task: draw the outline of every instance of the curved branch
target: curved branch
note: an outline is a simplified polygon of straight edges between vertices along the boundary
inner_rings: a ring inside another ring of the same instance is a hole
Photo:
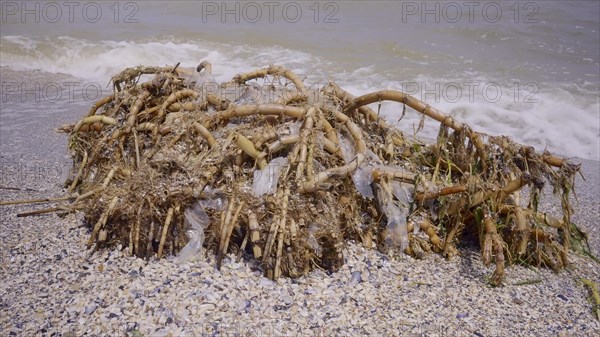
[[[231,119],[235,117],[242,117],[252,115],[266,115],[287,116],[295,118],[301,118],[305,113],[305,109],[303,108],[294,107],[276,104],[263,104],[259,105],[244,105],[235,107],[224,111],[220,111],[215,117],[225,120]]]
[[[452,117],[445,114],[425,103],[403,92],[392,90],[383,90],[360,96],[351,101],[344,109],[344,113],[348,113],[350,111],[369,104],[386,100],[399,102],[405,104],[419,112],[457,131],[461,132],[466,125],[454,120]]]
[[[284,67],[272,65],[268,67],[247,73],[239,74],[234,77],[233,81],[239,84],[242,84],[250,80],[258,78],[263,78],[268,75],[275,76],[282,76],[292,82],[298,91],[304,95],[306,93],[306,89],[303,82],[299,78],[293,71],[289,70]]]

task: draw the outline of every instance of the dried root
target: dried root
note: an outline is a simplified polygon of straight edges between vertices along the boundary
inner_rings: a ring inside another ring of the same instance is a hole
[[[504,278],[505,268],[504,243],[497,231],[495,220],[488,214],[486,214],[483,221],[484,231],[482,237],[482,261],[486,267],[491,263],[492,259],[494,259],[496,263],[496,268],[490,279],[490,283],[495,286],[501,285],[500,284]]]
[[[450,258],[457,254],[456,246],[467,235],[479,236],[484,264],[496,263],[491,283],[501,285],[507,263],[532,263],[558,269],[565,267],[569,248],[586,251],[586,236],[570,220],[571,210],[569,198],[579,166],[547,153],[540,154],[503,136],[490,136],[471,130],[469,126],[402,92],[387,90],[354,97],[332,82],[319,91],[309,90],[298,75],[278,65],[242,74],[206,93],[184,79],[194,71],[174,67],[132,67],[113,77],[115,93],[97,102],[80,122],[60,129],[70,133],[69,145],[74,161],[74,177],[68,181],[70,196],[44,201],[71,201],[40,212],[84,210],[88,223],[95,224],[87,246],[107,247],[120,243],[134,254],[146,258],[176,253],[187,243],[184,209],[200,204],[206,213],[204,246],[217,252],[217,267],[227,253],[250,254],[260,261],[268,277],[299,276],[316,267],[334,270],[343,263],[342,246],[349,239],[382,249],[400,250],[417,257],[432,251]],[[441,123],[437,142],[430,145],[408,137],[366,105],[386,100],[395,101],[422,114],[424,118]],[[539,191],[548,182],[561,197],[563,214],[560,218],[538,212]],[[527,206],[519,193],[525,185],[532,193]],[[212,71],[210,64],[204,61],[195,71]],[[138,83],[142,75],[155,76],[148,82]],[[244,93],[241,97],[225,97],[232,92]]]

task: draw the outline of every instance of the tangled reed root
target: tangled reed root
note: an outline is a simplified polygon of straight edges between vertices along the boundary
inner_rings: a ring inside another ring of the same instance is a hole
[[[567,251],[572,247],[589,254],[585,235],[571,223],[569,197],[579,166],[547,153],[540,154],[507,138],[482,134],[403,92],[387,90],[354,97],[332,82],[319,91],[309,90],[295,73],[277,65],[236,76],[215,92],[203,92],[197,84],[180,78],[185,71],[176,67],[132,67],[113,77],[115,93],[99,101],[81,121],[61,129],[70,132],[69,146],[74,160],[74,177],[66,182],[76,194],[75,200],[53,210],[82,210],[93,229],[88,245],[100,248],[121,244],[137,256],[146,258],[178,253],[188,240],[184,210],[198,204],[203,206],[210,221],[204,225],[205,246],[217,253],[217,267],[228,253],[254,255],[270,278],[285,276],[297,277],[317,267],[335,271],[343,262],[342,249],[346,240],[355,240],[388,251],[398,250],[419,257],[431,250],[449,258],[457,254],[456,246],[467,234],[479,236],[484,264],[497,264],[490,283],[498,285],[503,281],[505,263],[526,263],[542,265],[558,270],[567,265]],[[387,100],[396,101],[441,124],[436,144],[428,144],[410,139],[366,105]],[[549,182],[562,199],[563,219],[555,219],[536,210],[544,183]],[[523,186],[530,188],[528,207],[520,200]],[[149,82],[137,83],[144,73],[155,77]],[[212,71],[211,65],[204,61],[196,70]],[[226,96],[232,92],[240,93],[234,100]]]

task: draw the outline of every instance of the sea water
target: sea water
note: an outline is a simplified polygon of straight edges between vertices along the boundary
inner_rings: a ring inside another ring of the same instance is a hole
[[[427,1],[295,1],[237,2],[177,1],[85,2],[3,1],[1,10],[0,63],[1,84],[0,135],[2,153],[22,152],[40,132],[50,132],[62,122],[75,121],[110,89],[109,78],[126,67],[141,65],[173,65],[179,62],[185,67],[194,67],[202,60],[211,61],[216,82],[226,81],[236,74],[273,64],[282,65],[298,73],[310,87],[317,89],[332,80],[354,95],[385,89],[402,90],[471,125],[473,129],[493,135],[505,134],[519,142],[560,155],[600,160],[600,66],[600,5],[598,1]],[[385,103],[380,107],[373,105],[386,118],[411,134],[417,131],[421,115],[409,109],[402,118],[402,106],[397,103]],[[428,138],[435,137],[439,123],[428,120],[419,134]]]

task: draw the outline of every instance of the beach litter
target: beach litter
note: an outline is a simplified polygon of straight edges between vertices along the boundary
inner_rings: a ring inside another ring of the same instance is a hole
[[[83,212],[91,233],[86,247],[92,251],[122,245],[133,255],[144,258],[174,256],[179,261],[201,258],[203,248],[215,252],[217,269],[228,254],[256,259],[268,278],[298,277],[318,268],[334,272],[344,263],[343,248],[349,239],[390,254],[404,253],[419,259],[432,251],[449,259],[458,254],[457,245],[478,240],[484,265],[496,264],[489,281],[493,286],[502,284],[506,264],[530,264],[560,270],[567,266],[570,249],[591,256],[586,236],[571,220],[570,199],[579,165],[546,152],[513,142],[509,137],[487,135],[400,91],[385,90],[354,97],[332,81],[318,91],[307,86],[299,76],[282,66],[272,66],[237,75],[227,83],[217,84],[211,81],[212,66],[205,60],[195,70],[176,66],[128,68],[112,78],[114,93],[98,101],[79,122],[59,128],[69,134],[69,147],[73,160],[73,173],[66,183],[68,194],[62,198],[40,200],[60,203],[55,207],[19,214],[24,216],[54,212]],[[421,123],[432,121],[440,124],[437,140],[428,143],[397,128],[368,106],[391,100],[400,115],[410,109],[422,114]],[[561,200],[562,218],[537,210],[546,183]]]

